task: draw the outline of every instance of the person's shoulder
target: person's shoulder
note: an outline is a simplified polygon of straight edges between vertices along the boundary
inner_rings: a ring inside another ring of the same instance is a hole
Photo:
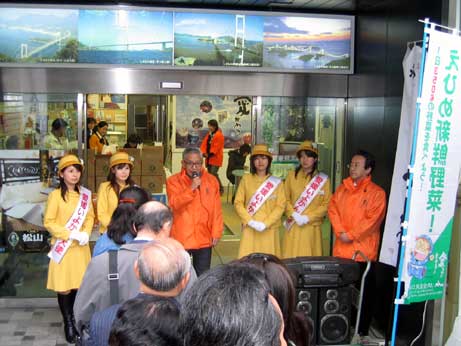
[[[166,179],[166,183],[170,182],[174,182],[181,178],[181,172],[177,172],[179,173],[176,173],[172,175]]]
[[[61,198],[61,190],[62,189],[58,188],[49,193],[48,198],[48,200],[54,199],[53,200]]]
[[[296,178],[295,177],[295,170],[290,170],[287,175],[285,180],[292,179]]]
[[[374,182],[372,181],[370,181],[369,188],[376,193],[381,195],[382,194],[386,195],[385,194],[385,190],[380,186]]]

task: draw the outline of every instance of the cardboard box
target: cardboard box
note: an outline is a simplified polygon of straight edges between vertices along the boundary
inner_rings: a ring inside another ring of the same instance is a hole
[[[96,194],[99,188],[99,185],[103,182],[107,181],[107,177],[100,176],[99,178],[98,175],[95,179],[95,189],[94,191]]]
[[[155,175],[164,175],[163,164],[163,149],[162,145],[157,147],[144,147],[142,150],[142,175],[150,176]]]
[[[108,155],[95,155],[95,173],[96,177],[105,177],[105,179],[106,179],[109,172],[109,164],[110,156]]]
[[[95,154],[94,150],[88,149],[85,154],[86,154],[87,160],[85,167],[88,177],[95,176]]]
[[[98,192],[97,191],[97,186],[95,184],[95,176],[90,176],[92,177],[87,177],[87,181],[85,187],[86,187],[92,191],[94,193]]]
[[[141,186],[141,177],[142,176],[138,175],[133,176],[132,174],[132,179],[133,179],[136,185]]]
[[[119,151],[122,151],[127,152],[128,154],[134,158],[134,165],[133,169],[131,173],[132,176],[140,176],[141,174],[141,151],[140,149],[132,148],[124,148]]]
[[[141,176],[141,186],[149,191],[149,192],[154,193],[161,193],[163,190],[163,186],[165,182],[165,179],[163,175],[156,175],[152,176]]]

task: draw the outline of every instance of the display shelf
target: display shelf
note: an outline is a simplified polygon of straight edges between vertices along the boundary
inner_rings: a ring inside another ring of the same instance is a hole
[[[127,135],[127,95],[121,94],[89,94],[87,97],[87,117],[91,117],[95,118],[97,122],[102,121],[106,121],[109,125],[107,134],[110,140],[110,144],[115,144],[122,148],[126,141]]]

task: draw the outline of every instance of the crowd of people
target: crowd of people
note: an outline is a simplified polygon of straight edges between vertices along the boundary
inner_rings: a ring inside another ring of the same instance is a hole
[[[167,179],[168,206],[152,200],[147,192],[132,182],[133,159],[124,151],[111,155],[108,179],[98,188],[97,211],[101,235],[96,243],[91,259],[89,240],[95,218],[90,191],[79,184],[84,164],[76,155],[65,155],[58,163],[60,186],[50,194],[43,222],[52,236],[47,288],[56,292],[63,319],[66,340],[71,343],[78,341],[84,345],[283,345],[308,346],[311,331],[304,315],[295,311],[295,279],[280,258],[323,255],[321,226],[328,213],[335,237],[332,255],[351,259],[359,250],[363,254],[357,261],[376,261],[379,244],[379,228],[384,216],[386,200],[384,191],[370,180],[375,163],[371,154],[360,150],[351,159],[349,175],[332,195],[329,177],[317,169],[319,153],[312,141],[302,142],[297,151],[299,165],[284,181],[270,174],[272,155],[266,144],[257,144],[244,154],[250,154],[250,174],[243,175],[236,192],[234,206],[242,225],[241,241],[237,261],[210,269],[212,248],[220,241],[224,228],[221,203],[221,184],[214,176],[212,140],[203,148],[186,148],[183,153],[180,172]],[[366,335],[371,315],[360,321],[361,332]],[[372,311],[371,295],[365,291],[364,308]],[[217,124],[209,124],[211,137],[220,136]],[[373,289],[373,279],[367,281],[368,292]],[[284,231],[282,239],[279,232],[283,224]]]

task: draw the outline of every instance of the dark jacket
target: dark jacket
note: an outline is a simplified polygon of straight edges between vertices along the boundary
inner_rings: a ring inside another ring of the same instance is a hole
[[[119,309],[122,305],[122,303],[113,305],[101,311],[94,313],[90,321],[89,333],[90,337],[89,340],[82,346],[107,346],[113,322],[115,321]],[[173,300],[176,298],[172,298],[158,297],[161,299],[169,299]],[[139,293],[137,297],[142,297],[145,293]],[[178,302],[175,303],[179,306]]]
[[[246,159],[246,157],[242,155],[239,151],[239,149],[236,149],[228,152],[229,156],[228,164],[226,172],[226,175],[229,181],[233,184],[235,184],[235,177],[232,173],[233,170],[239,169],[243,169]]]

